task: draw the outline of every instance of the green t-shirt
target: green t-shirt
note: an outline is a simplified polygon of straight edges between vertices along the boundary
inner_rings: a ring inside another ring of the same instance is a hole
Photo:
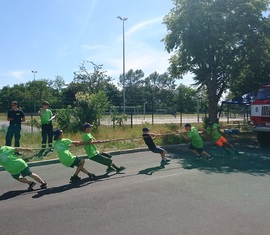
[[[206,129],[207,134],[210,135],[210,136],[214,142],[218,141],[218,140],[221,136],[221,135],[219,131],[219,124],[215,123],[214,123],[212,127],[210,126],[209,125]]]
[[[20,158],[16,157],[16,155],[14,155],[14,151],[15,149],[14,147],[6,146],[2,146],[0,149],[0,165],[2,165],[11,175],[15,175],[19,174],[28,166],[24,160]]]
[[[41,116],[40,115],[41,123],[42,124],[48,124],[52,122],[48,120],[50,120],[50,119],[53,115],[51,110],[49,109],[45,109],[44,111],[43,109]]]
[[[99,155],[99,152],[94,144],[87,144],[89,145],[84,145],[84,148],[89,158],[90,158],[97,155],[98,153]],[[84,132],[82,135],[82,141],[85,142],[89,143],[89,140],[95,140],[95,138],[91,135],[93,134],[89,133]]]
[[[191,140],[192,145],[196,148],[202,148],[203,146],[203,142],[201,137],[200,136],[196,127],[191,127],[191,129],[188,133],[188,136]]]
[[[68,139],[62,138],[64,139],[59,139],[55,141],[54,142],[54,148],[58,155],[60,162],[67,167],[70,167],[68,166],[72,165],[76,158],[76,156],[72,155],[72,154],[69,150],[69,145],[73,142],[69,139]]]

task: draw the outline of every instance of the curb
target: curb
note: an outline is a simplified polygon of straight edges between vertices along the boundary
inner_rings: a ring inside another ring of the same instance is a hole
[[[29,167],[41,166],[45,165],[56,164],[60,163],[59,159],[57,158],[58,159],[44,160],[43,161],[27,162],[27,163]],[[141,152],[146,151],[149,149],[147,148],[139,148],[135,149],[130,149],[114,151],[108,152],[109,153],[113,155],[129,154],[130,153]],[[86,156],[88,155],[78,155],[77,157],[85,159],[89,158]],[[1,165],[0,167],[0,172],[5,170]]]

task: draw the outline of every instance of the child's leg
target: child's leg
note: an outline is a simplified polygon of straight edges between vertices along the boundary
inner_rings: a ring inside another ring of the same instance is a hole
[[[22,183],[26,183],[29,184],[32,182],[30,181],[25,178],[21,176],[17,179],[17,180]]]
[[[46,182],[38,175],[34,173],[33,173],[29,176],[41,184],[45,184]]]
[[[196,156],[200,156],[200,154],[194,149],[190,149]]]
[[[85,161],[84,159],[80,159],[79,165],[78,165],[76,170],[74,174],[76,176],[78,176],[79,172],[83,170],[84,169],[85,171],[84,167]],[[90,172],[85,173],[87,174]]]
[[[201,151],[203,152],[201,153],[207,157],[211,157],[212,156],[205,151]]]

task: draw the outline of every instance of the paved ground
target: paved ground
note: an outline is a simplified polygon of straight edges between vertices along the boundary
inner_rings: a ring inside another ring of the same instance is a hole
[[[82,234],[105,235],[109,234],[132,235],[152,234],[159,235],[202,235],[206,234],[231,235],[263,235],[270,234],[270,205],[269,201],[270,191],[270,151],[258,148],[255,141],[248,140],[236,145],[240,152],[240,155],[227,155],[213,145],[208,145],[204,147],[216,157],[210,162],[203,160],[197,162],[184,145],[166,147],[172,159],[171,164],[164,169],[159,168],[159,156],[148,151],[117,155],[113,157],[116,164],[124,164],[127,168],[124,174],[118,174],[104,175],[105,167],[86,159],[86,168],[99,176],[97,181],[92,182],[85,178],[77,184],[69,184],[68,180],[74,170],[65,167],[59,164],[32,167],[33,171],[45,178],[49,185],[48,189],[44,190],[26,191],[24,185],[20,184],[11,178],[7,172],[0,172],[0,195],[1,217],[0,221],[1,233],[6,235],[27,234],[56,234]]]

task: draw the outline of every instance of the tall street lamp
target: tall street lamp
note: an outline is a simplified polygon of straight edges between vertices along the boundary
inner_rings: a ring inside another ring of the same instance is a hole
[[[35,101],[36,97],[34,97],[34,113],[36,113],[36,105]],[[30,71],[33,73],[34,77],[34,81],[35,83],[35,73],[36,75],[37,71]],[[36,84],[34,84],[34,85],[35,85]]]
[[[125,114],[126,107],[125,102],[126,104],[125,91],[125,33],[124,22],[127,21],[128,18],[127,17],[123,17],[117,16],[117,18],[121,20],[123,23],[123,111]]]

